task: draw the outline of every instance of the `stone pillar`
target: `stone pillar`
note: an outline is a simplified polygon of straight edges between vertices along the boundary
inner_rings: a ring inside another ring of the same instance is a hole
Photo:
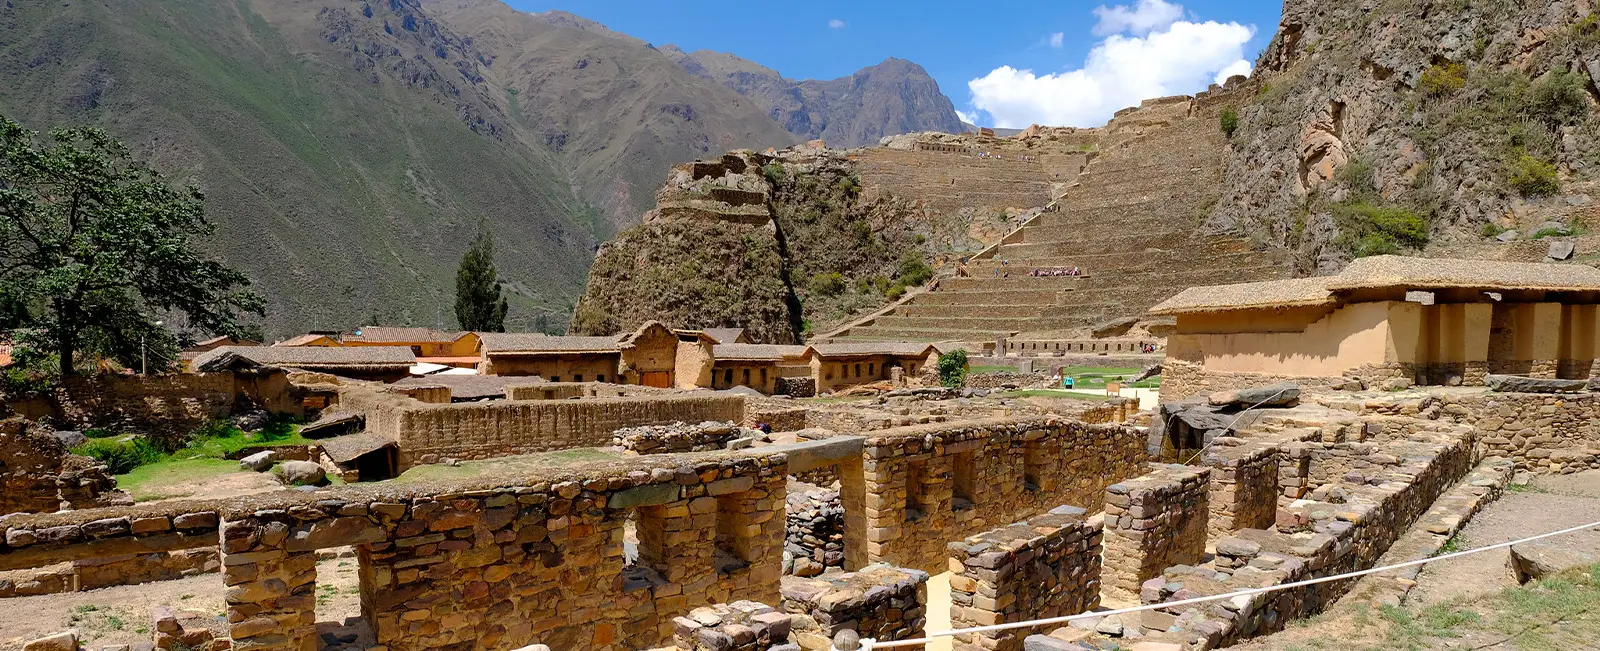
[[[1485,303],[1461,304],[1461,317],[1463,325],[1462,351],[1463,363],[1462,386],[1482,386],[1488,371],[1488,365],[1493,306]]]
[[[1153,471],[1135,479],[1111,485],[1106,489],[1104,585],[1107,596],[1119,602],[1138,603],[1141,582],[1160,575],[1165,568],[1181,564],[1198,564],[1204,556],[1207,530],[1210,468],[1175,465],[1155,465]]]
[[[844,569],[849,570],[857,570],[867,566],[869,539],[866,489],[862,458],[858,456],[843,461],[838,468],[838,475],[840,483],[840,499],[844,514]]]
[[[1215,447],[1206,456],[1205,462],[1213,468],[1208,499],[1210,508],[1209,528],[1211,540],[1219,539],[1241,529],[1268,529],[1274,525],[1279,494],[1279,458],[1282,451],[1274,445],[1258,442],[1239,446]]]
[[[237,521],[224,522],[221,526],[222,561],[226,590],[227,617],[234,649],[244,651],[314,651],[319,648],[315,625],[316,554],[314,550],[290,552],[285,548],[291,528],[286,522],[261,520],[253,517]]]
[[[1085,521],[1083,508],[1060,507],[1045,515],[949,543],[952,626],[962,628],[1077,614],[1097,608],[1100,598],[1102,531],[1099,521]],[[961,651],[1020,651],[1029,629],[1004,631],[956,636],[954,648]]]
[[[1559,368],[1562,316],[1562,305],[1558,303],[1535,303],[1519,306],[1515,325],[1524,331],[1517,333],[1518,353],[1528,350],[1526,359],[1531,361],[1529,377],[1556,378]]]

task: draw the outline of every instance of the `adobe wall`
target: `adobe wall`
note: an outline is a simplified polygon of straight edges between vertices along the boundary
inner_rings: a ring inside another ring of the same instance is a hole
[[[362,398],[349,407],[367,413],[367,431],[391,437],[399,444],[401,469],[443,458],[480,459],[583,447],[611,446],[613,432],[624,427],[677,422],[728,421],[738,423],[744,421],[744,396],[724,395],[665,395],[574,400],[517,400],[441,405],[429,405],[407,400],[387,401]]]
[[[357,546],[362,609],[380,644],[397,651],[407,651],[469,644],[477,648],[515,648],[540,642],[554,648],[620,651],[657,646],[673,636],[672,619],[698,606],[744,599],[778,604],[787,456],[781,453],[666,455],[537,471],[526,476],[476,479],[430,485],[343,486],[310,494],[290,491],[225,500],[202,500],[13,517],[1,524],[0,570],[125,554],[219,547],[233,648],[296,651],[315,647],[316,553],[321,548]],[[638,563],[630,568],[624,559],[623,527],[635,520],[640,550]]]
[[[951,622],[955,629],[1080,614],[1098,608],[1100,601],[1102,530],[1099,519],[1085,520],[1083,510],[1065,506],[1046,514],[949,543],[950,558]],[[955,636],[954,649],[961,651],[1018,651],[1024,648],[1023,640],[1033,628]]]
[[[934,571],[946,565],[946,543],[1007,523],[1035,516],[1063,504],[1098,510],[1107,485],[1145,472],[1145,437],[1135,429],[1037,417],[1018,419],[994,419],[898,428],[873,432],[865,442],[863,462],[864,486],[858,490],[849,475],[842,477],[844,494],[864,489],[866,549],[846,549],[847,567],[858,567],[870,561]]]
[[[504,376],[537,376],[551,382],[615,381],[619,375],[620,353],[605,353],[590,355],[550,355],[536,356],[490,355],[485,374]]]

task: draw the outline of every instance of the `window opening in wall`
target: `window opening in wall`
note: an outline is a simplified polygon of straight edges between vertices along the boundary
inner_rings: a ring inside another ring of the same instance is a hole
[[[1044,456],[1042,447],[1035,442],[1028,442],[1025,447],[1024,454],[1024,465],[1023,482],[1025,490],[1033,492],[1039,491],[1041,487],[1041,474],[1044,468]]]
[[[760,383],[764,386],[766,385],[768,378],[768,372],[766,368],[762,368],[760,371]]]
[[[715,547],[713,563],[720,574],[727,574],[748,568],[752,557],[751,540],[743,533],[750,523],[745,507],[747,493],[734,493],[717,497],[716,530]]]
[[[868,363],[868,375],[876,377],[877,373],[875,363]]]
[[[824,367],[824,377],[825,381],[830,381],[834,378],[833,372],[833,368],[830,364]]]
[[[606,382],[606,374],[598,374],[596,377],[596,381],[602,383]]]
[[[584,376],[581,374],[576,374],[574,377],[574,382],[580,382],[580,383],[584,381]]]
[[[958,512],[972,509],[974,505],[974,454],[970,452],[960,452],[955,455],[953,474],[952,499],[952,510]]]
[[[733,381],[733,371],[731,368],[725,370],[724,377],[724,386],[727,387],[732,385]]]
[[[550,377],[549,381],[552,382],[559,382],[561,381],[560,376],[556,375],[554,375]]]
[[[665,567],[665,533],[666,515],[664,506],[654,505],[637,508],[629,513],[623,525],[623,551],[624,565],[622,575],[622,587],[625,592],[646,589],[667,583],[661,569]]]
[[[746,386],[750,385],[750,369],[746,368],[742,372],[742,384]]]
[[[907,464],[906,485],[906,496],[905,519],[908,523],[921,520],[926,514],[926,499],[924,482],[927,474],[926,461],[912,461]]]
[[[860,363],[856,363],[854,366],[855,377],[858,378],[862,377],[862,368]]]

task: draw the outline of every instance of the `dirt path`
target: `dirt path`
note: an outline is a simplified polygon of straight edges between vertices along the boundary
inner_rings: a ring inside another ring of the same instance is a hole
[[[86,649],[98,649],[104,646],[152,641],[153,631],[151,611],[158,606],[209,613],[219,617],[217,630],[223,630],[225,611],[223,596],[225,588],[220,574],[208,574],[190,578],[100,589],[94,591],[13,598],[0,600],[0,651],[20,650],[29,641],[74,628]],[[344,557],[321,561],[318,565],[317,612],[320,632],[329,631],[332,635],[324,640],[324,648],[340,648],[326,642],[350,635],[340,630],[346,619],[360,616],[359,586],[356,558]]]

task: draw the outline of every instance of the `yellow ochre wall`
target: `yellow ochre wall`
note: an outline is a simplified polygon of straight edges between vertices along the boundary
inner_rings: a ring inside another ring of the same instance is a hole
[[[1204,365],[1207,372],[1248,373],[1295,376],[1332,376],[1363,365],[1382,365],[1394,348],[1416,348],[1416,340],[1392,342],[1390,335],[1390,308],[1394,302],[1374,302],[1344,306],[1314,321],[1302,322],[1300,331],[1286,331],[1290,324],[1283,312],[1246,311],[1178,316],[1177,333],[1167,340],[1168,357]],[[1305,319],[1321,314],[1318,310],[1296,311],[1295,316]],[[1269,332],[1257,331],[1264,326],[1278,330]]]
[[[580,354],[511,356],[491,355],[484,373],[502,376],[539,376],[549,381],[571,382],[576,381],[601,381],[618,383],[619,353],[597,353],[593,354]]]

